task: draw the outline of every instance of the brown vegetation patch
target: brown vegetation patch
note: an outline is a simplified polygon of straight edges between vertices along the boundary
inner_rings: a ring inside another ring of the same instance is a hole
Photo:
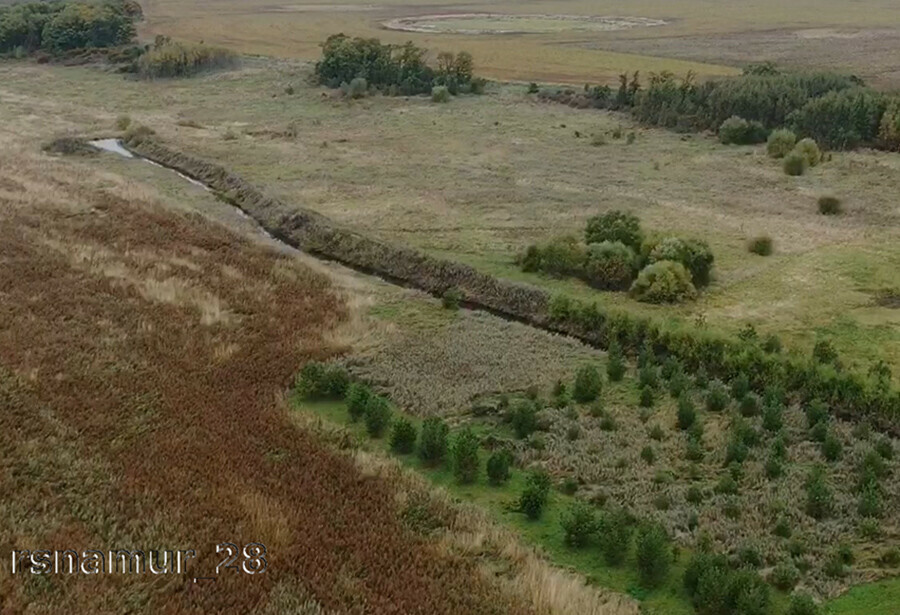
[[[339,350],[327,341],[329,333],[346,318],[346,309],[326,278],[275,253],[252,245],[195,216],[172,215],[147,202],[126,202],[87,186],[66,186],[67,179],[47,176],[49,187],[40,200],[25,193],[17,203],[0,194],[0,409],[0,492],[15,495],[0,502],[0,546],[5,553],[14,548],[194,548],[201,555],[187,575],[150,579],[145,575],[82,577],[4,577],[0,582],[3,612],[20,614],[37,606],[86,613],[108,604],[132,604],[136,612],[171,613],[287,612],[300,607],[356,613],[495,613],[528,612],[496,591],[468,559],[443,552],[404,529],[395,513],[393,490],[379,477],[363,477],[351,461],[331,453],[311,435],[296,428],[275,401],[300,363],[310,357],[325,358]],[[189,578],[211,574],[216,563],[215,544],[224,540],[270,544],[268,572],[253,578],[223,575],[216,584],[194,585]],[[205,318],[216,303],[236,319]]]

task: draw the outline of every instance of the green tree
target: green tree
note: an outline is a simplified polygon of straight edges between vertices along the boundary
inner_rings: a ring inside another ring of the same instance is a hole
[[[470,428],[466,427],[458,433],[454,441],[451,453],[452,455],[454,474],[458,482],[465,484],[472,483],[477,480],[480,466],[479,453],[480,442],[477,436]]]
[[[434,466],[438,465],[443,462],[447,452],[448,446],[448,437],[449,429],[446,423],[441,419],[437,417],[428,417],[423,423],[422,427],[419,451],[419,456],[427,465]]]
[[[596,400],[602,389],[602,379],[599,371],[595,365],[591,364],[589,365],[584,365],[577,370],[573,390],[573,396],[575,400],[581,403],[586,403]]]
[[[638,531],[636,541],[636,551],[637,565],[642,585],[649,588],[655,588],[662,584],[668,572],[671,560],[671,548],[669,539],[664,528],[659,523],[642,526]]]

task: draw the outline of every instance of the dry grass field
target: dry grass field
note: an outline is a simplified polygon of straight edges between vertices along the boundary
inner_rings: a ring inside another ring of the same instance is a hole
[[[492,78],[569,83],[612,81],[619,72],[672,70],[680,75],[691,69],[703,76],[726,74],[751,61],[774,59],[793,65],[847,68],[890,88],[900,85],[900,66],[891,52],[890,41],[896,39],[900,17],[896,3],[886,0],[847,3],[836,0],[809,0],[787,3],[770,0],[718,3],[713,7],[691,0],[615,0],[598,6],[582,0],[473,3],[462,4],[352,1],[339,4],[308,2],[273,4],[267,0],[228,0],[212,3],[205,0],[147,0],[143,3],[147,21],[142,32],[226,45],[243,52],[309,59],[318,57],[318,45],[327,35],[340,31],[357,36],[375,36],[391,42],[411,40],[432,50],[472,51],[480,71]],[[666,20],[666,26],[593,32],[561,27],[549,32],[495,35],[401,32],[386,30],[383,24],[394,19],[426,15],[468,13],[639,17]]]

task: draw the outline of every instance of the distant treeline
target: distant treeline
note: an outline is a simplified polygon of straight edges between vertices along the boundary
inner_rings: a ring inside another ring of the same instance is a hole
[[[354,83],[392,95],[412,95],[432,92],[433,87],[446,87],[450,94],[473,92],[478,93],[483,89],[485,81],[473,75],[473,57],[465,51],[454,54],[445,51],[437,55],[437,68],[430,67],[425,61],[427,50],[416,46],[411,41],[401,45],[382,44],[378,39],[351,38],[341,33],[329,37],[322,46],[323,52],[322,59],[315,65],[315,73],[320,83],[332,88],[353,86],[352,91],[358,88]]]
[[[653,74],[642,84],[639,74],[621,75],[619,88],[585,86],[583,93],[570,90],[544,91],[543,97],[578,106],[628,110],[642,123],[683,131],[717,130],[728,119],[736,117],[758,124],[765,130],[759,136],[764,140],[768,131],[780,128],[792,129],[800,138],[811,138],[830,149],[850,149],[860,145],[900,151],[900,98],[873,90],[856,77],[826,72],[786,73],[767,63],[748,67],[741,76],[712,80],[698,85],[692,73],[681,79],[668,72]]]
[[[142,17],[141,6],[132,0],[89,1],[31,2],[0,7],[0,53],[11,53],[24,55],[38,51],[58,53],[75,49],[116,47],[130,43],[135,35],[134,22]]]

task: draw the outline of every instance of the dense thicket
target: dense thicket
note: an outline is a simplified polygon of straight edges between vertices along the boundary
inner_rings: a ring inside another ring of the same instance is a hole
[[[443,52],[438,55],[436,69],[426,63],[426,50],[408,42],[402,45],[383,44],[376,38],[351,38],[341,33],[329,37],[322,46],[322,59],[315,65],[315,73],[320,83],[333,88],[361,79],[369,86],[390,94],[412,95],[432,92],[432,87],[446,87],[449,93],[476,92],[483,88],[484,81],[473,76],[473,58],[467,51],[456,54]]]
[[[173,42],[168,37],[157,36],[153,45],[138,59],[137,66],[140,75],[147,78],[178,77],[190,76],[203,71],[233,66],[237,61],[236,54],[224,48],[200,44]]]
[[[724,127],[728,132],[722,137],[725,142],[761,142],[768,131],[785,128],[793,130],[798,136],[814,139],[823,146],[834,149],[847,149],[862,145],[900,150],[900,99],[874,91],[856,77],[826,72],[781,73],[771,65],[747,67],[743,75],[697,84],[692,73],[679,80],[670,72],[653,73],[642,84],[637,73],[631,76],[621,75],[618,91],[605,87],[586,88],[580,95],[570,90],[544,94],[542,96],[577,106],[631,110],[636,119],[644,123],[683,131],[720,130]]]
[[[130,0],[106,0],[98,2],[83,1],[61,2],[32,2],[0,7],[0,53],[30,53],[40,50],[56,53],[81,48],[100,48],[113,47],[129,43],[135,36],[134,20],[141,16],[140,6]]]

